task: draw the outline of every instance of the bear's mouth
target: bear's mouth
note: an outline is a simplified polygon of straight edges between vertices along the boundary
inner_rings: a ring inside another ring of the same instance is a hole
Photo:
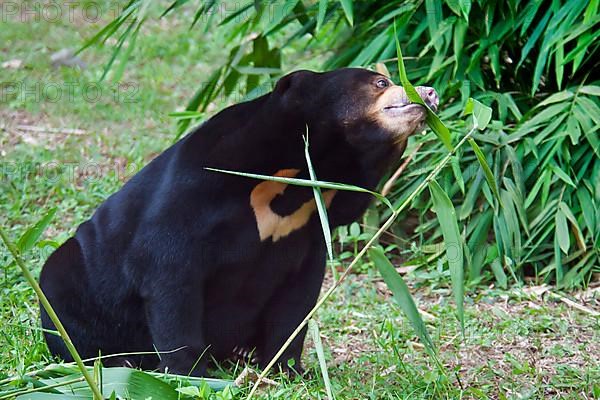
[[[402,143],[411,135],[423,129],[427,114],[427,108],[423,105],[411,102],[402,87],[393,85],[385,90],[374,105],[373,111],[380,126],[388,131],[394,142]],[[437,94],[432,88],[426,87],[417,87],[416,90],[425,103],[435,112],[438,107],[438,99]]]
[[[388,105],[383,108],[383,112],[388,116],[393,117],[397,117],[406,115],[406,113],[417,112],[421,112],[425,111],[424,107],[418,104],[414,103],[393,103]]]

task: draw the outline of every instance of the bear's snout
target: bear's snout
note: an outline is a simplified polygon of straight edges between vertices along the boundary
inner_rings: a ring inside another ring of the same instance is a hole
[[[428,107],[433,111],[437,111],[439,104],[439,97],[437,93],[433,87],[420,86],[415,88],[418,93]]]

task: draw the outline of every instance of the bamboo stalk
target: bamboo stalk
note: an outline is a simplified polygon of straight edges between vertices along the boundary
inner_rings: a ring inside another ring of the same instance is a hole
[[[396,171],[388,180],[384,185],[381,193],[383,196],[387,196],[391,190],[395,182],[406,168],[411,161],[419,150],[422,147],[423,143],[419,143],[415,149],[405,160],[399,167]]]
[[[263,370],[248,395],[247,400],[251,400],[261,382],[266,376],[277,361],[298,335],[317,311],[345,279],[353,268],[362,258],[368,250],[377,240],[390,226],[398,216],[410,203],[440,172],[459,148],[469,139],[477,127],[474,126],[461,140],[441,161],[427,177],[405,200],[391,215],[380,228],[364,246],[339,278],[334,284],[321,298],[287,339],[279,350]]]
[[[15,261],[20,268],[24,276],[35,292],[40,302],[48,314],[54,324],[65,344],[69,352],[75,361],[84,378],[92,391],[94,400],[102,400],[103,397],[93,378],[87,370],[80,356],[72,342],[68,334],[41,288],[29,270],[28,270],[20,256],[18,250],[8,238],[0,226],[0,237],[12,255]]]

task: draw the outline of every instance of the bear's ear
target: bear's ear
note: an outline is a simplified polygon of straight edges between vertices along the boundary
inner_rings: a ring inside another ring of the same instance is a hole
[[[283,95],[291,89],[299,89],[303,87],[306,82],[307,78],[316,74],[314,72],[306,70],[300,70],[291,73],[281,78],[277,83],[274,90],[277,94]]]

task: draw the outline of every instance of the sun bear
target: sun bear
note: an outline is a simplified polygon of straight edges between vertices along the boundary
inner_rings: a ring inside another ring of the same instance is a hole
[[[214,172],[210,168],[309,179],[302,138],[308,133],[312,163],[319,180],[352,184],[373,190],[392,163],[402,155],[408,137],[424,124],[426,108],[409,102],[402,87],[394,85],[386,76],[364,69],[350,68],[321,73],[301,70],[280,78],[272,92],[253,100],[228,107],[211,118],[153,160],[99,206],[91,218],[79,226],[75,234],[50,256],[41,271],[40,284],[83,358],[123,353],[156,352],[149,355],[128,355],[105,359],[105,365],[133,365],[146,369],[164,369],[181,374],[204,375],[211,360],[223,361],[235,356],[239,349],[250,349],[263,368],[317,301],[325,270],[326,250],[312,189]],[[369,195],[340,191],[323,191],[332,228],[358,220],[372,200]],[[285,370],[291,358],[295,370],[301,371],[300,360],[306,331],[302,332],[277,362]],[[50,351],[65,360],[72,360],[60,337],[46,332],[45,337]],[[439,103],[433,88],[419,87],[418,93],[433,110]],[[44,329],[56,329],[45,311],[40,310]]]

